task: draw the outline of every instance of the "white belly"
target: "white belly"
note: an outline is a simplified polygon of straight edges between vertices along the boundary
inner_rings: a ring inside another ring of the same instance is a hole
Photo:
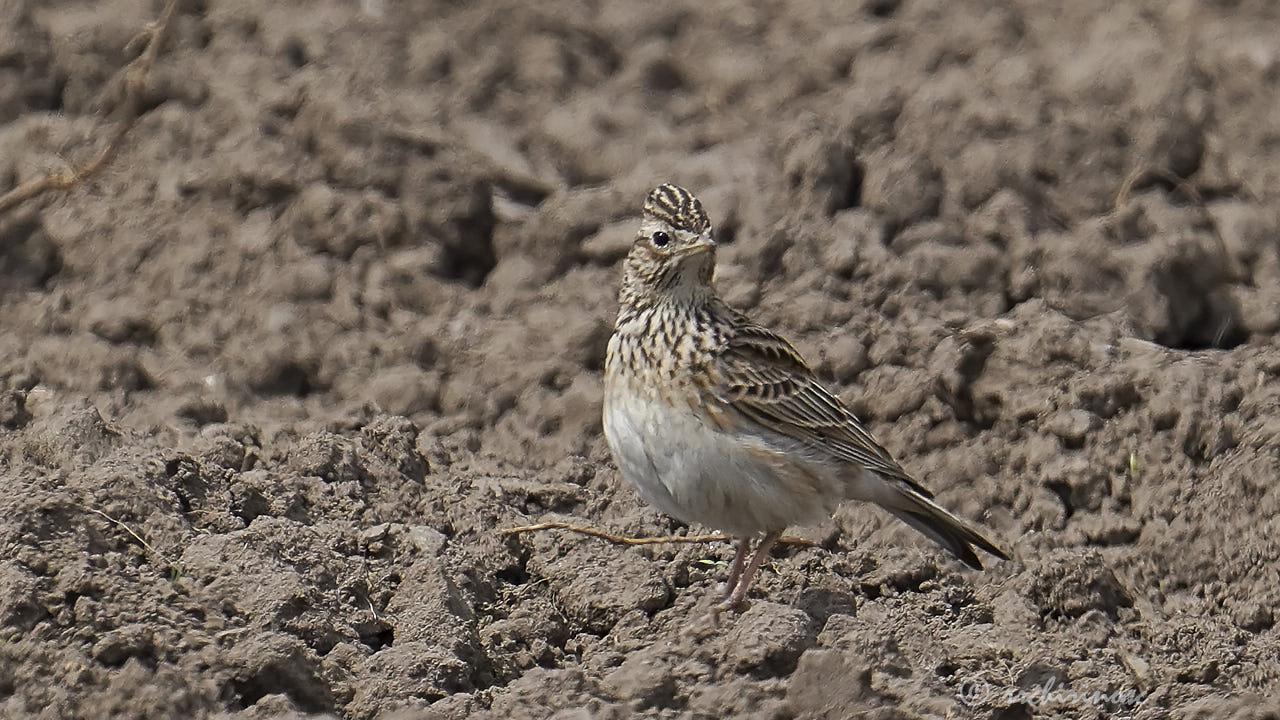
[[[685,522],[701,524],[737,536],[782,529],[791,525],[813,524],[828,517],[840,499],[836,477],[820,468],[800,467],[795,458],[751,435],[730,435],[707,424],[690,409],[676,410],[621,387],[608,387],[605,394],[603,428],[611,450],[622,474],[630,480],[648,503]]]

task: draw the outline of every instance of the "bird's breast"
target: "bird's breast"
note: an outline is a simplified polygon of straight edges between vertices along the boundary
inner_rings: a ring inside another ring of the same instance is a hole
[[[698,523],[735,534],[746,534],[819,519],[828,509],[824,493],[814,492],[817,478],[770,443],[743,430],[731,409],[690,381],[656,382],[631,368],[616,368],[607,373],[603,419],[607,441],[622,474],[634,485],[645,500],[666,513],[687,522]]]

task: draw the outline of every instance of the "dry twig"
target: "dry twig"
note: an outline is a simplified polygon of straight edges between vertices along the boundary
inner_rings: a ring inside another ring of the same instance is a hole
[[[168,0],[159,18],[130,43],[131,47],[145,38],[146,44],[141,54],[126,67],[123,82],[123,99],[117,111],[118,118],[104,145],[93,158],[79,167],[54,171],[19,185],[0,196],[0,215],[51,190],[60,190],[70,188],[100,170],[109,160],[118,148],[138,117],[149,75],[177,8],[178,0]]]
[[[166,555],[159,551],[130,526],[119,519],[115,518],[100,510],[92,507],[84,506],[84,509],[96,514],[125,531],[146,550],[165,564],[169,570],[171,579],[176,579],[182,575],[182,568],[180,563],[169,559]]]
[[[1154,178],[1172,185],[1175,190],[1182,192],[1201,213],[1218,243],[1232,278],[1240,278],[1242,272],[1230,251],[1216,221],[1210,213],[1203,195],[1189,179],[1184,179],[1165,169],[1157,167],[1145,167],[1131,172],[1122,182],[1114,199],[1113,208],[1118,211],[1129,201],[1130,195],[1137,183],[1148,178]],[[1229,326],[1224,322],[1215,337],[1213,346],[1217,347]],[[1246,194],[1250,193],[1249,188],[1243,187]]]
[[[626,537],[587,527],[577,526],[563,522],[545,522],[532,525],[503,529],[499,531],[500,535],[508,536],[522,533],[554,529],[561,529],[602,539],[614,544],[631,545],[640,545],[670,543],[685,543],[690,544],[734,541],[732,537],[718,534],[681,536],[643,537]],[[815,542],[802,538],[791,536],[783,536],[777,542],[805,546],[817,546]]]
[[[1113,200],[1113,208],[1117,210],[1127,203],[1130,195],[1137,183],[1152,178],[1165,182],[1171,185],[1177,190],[1184,193],[1196,206],[1203,208],[1205,204],[1199,191],[1189,180],[1179,177],[1172,172],[1159,167],[1148,166],[1134,170],[1124,178]]]

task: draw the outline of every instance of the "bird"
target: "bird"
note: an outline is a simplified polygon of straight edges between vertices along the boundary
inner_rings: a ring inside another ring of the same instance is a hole
[[[638,232],[625,257],[615,325],[606,349],[602,422],[607,443],[618,468],[646,502],[684,523],[704,525],[734,538],[735,552],[722,597],[712,613],[742,609],[755,575],[786,527],[819,524],[847,500],[873,502],[943,547],[971,568],[983,569],[975,548],[1005,560],[1010,555],[973,526],[937,504],[931,492],[909,475],[837,395],[825,388],[789,341],[724,302],[713,285],[717,246],[712,225],[700,201],[688,189],[664,183],[651,191],[644,202]]]

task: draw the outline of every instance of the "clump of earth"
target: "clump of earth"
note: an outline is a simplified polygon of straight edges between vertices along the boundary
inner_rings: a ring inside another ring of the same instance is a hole
[[[68,191],[47,194],[0,217],[0,717],[772,718],[1265,718],[1279,715],[1280,484],[1280,144],[1275,143],[1280,10],[1264,0],[1195,3],[797,2],[754,9],[735,4],[293,2],[180,2],[137,121],[106,168]],[[624,547],[558,530],[502,536],[500,529],[554,520],[633,537],[699,533],[645,506],[615,469],[600,432],[601,372],[620,268],[646,191],[669,180],[697,192],[719,229],[719,289],[733,304],[786,335],[922,485],[1010,548],[1015,559],[972,572],[877,508],[850,504],[772,555],[742,612],[711,633],[690,632],[728,571],[729,543]],[[120,74],[160,3],[17,0],[0,6],[0,191],[89,158],[109,134]]]

